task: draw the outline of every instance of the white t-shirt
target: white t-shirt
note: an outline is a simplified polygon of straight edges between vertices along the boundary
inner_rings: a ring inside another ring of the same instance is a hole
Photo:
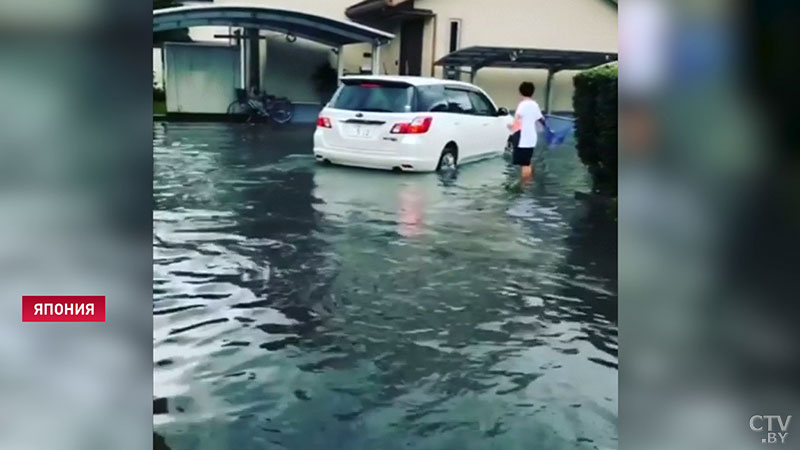
[[[541,110],[537,102],[531,99],[525,99],[520,102],[516,111],[516,115],[520,121],[520,135],[519,148],[534,148],[537,144],[538,137],[536,125],[536,122],[543,117]]]

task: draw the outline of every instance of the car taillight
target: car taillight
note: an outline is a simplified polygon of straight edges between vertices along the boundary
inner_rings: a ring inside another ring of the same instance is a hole
[[[329,118],[323,116],[319,116],[317,122],[317,127],[328,128],[332,128],[331,122]]]
[[[421,134],[425,133],[429,130],[432,123],[432,117],[418,117],[409,122],[402,122],[394,125],[391,130],[391,134]]]

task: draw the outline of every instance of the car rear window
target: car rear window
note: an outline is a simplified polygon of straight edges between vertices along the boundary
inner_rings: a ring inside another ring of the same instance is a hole
[[[445,96],[445,91],[443,85],[427,85],[417,87],[417,101],[418,111],[423,112],[444,112],[448,111],[448,102]]]
[[[343,85],[334,99],[331,106],[336,109],[371,112],[412,112],[413,96],[414,90],[412,86],[403,84],[369,81],[352,81]]]
[[[469,114],[474,113],[474,109],[467,91],[455,89],[446,89],[445,91],[449,105],[449,111],[454,113]]]

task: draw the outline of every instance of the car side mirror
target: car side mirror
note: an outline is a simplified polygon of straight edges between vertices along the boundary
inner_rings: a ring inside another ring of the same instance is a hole
[[[507,116],[509,115],[509,111],[507,108],[503,107],[502,107],[498,109],[497,114],[499,116]]]

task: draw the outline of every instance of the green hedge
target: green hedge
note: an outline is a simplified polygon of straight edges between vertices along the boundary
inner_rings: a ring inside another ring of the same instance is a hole
[[[587,70],[575,76],[574,81],[575,89],[573,99],[573,105],[576,119],[575,130],[578,154],[581,160],[588,168],[593,180],[595,192],[616,196],[617,186],[618,137],[617,133],[618,115],[618,65],[614,63]]]

